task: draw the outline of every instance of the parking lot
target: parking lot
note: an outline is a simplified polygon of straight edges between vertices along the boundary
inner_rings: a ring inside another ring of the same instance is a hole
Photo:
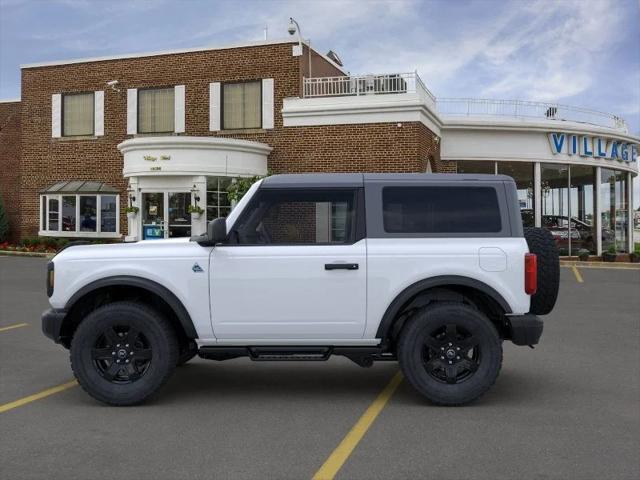
[[[533,350],[506,343],[503,369],[493,390],[472,405],[453,409],[429,405],[403,380],[395,391],[386,387],[399,370],[396,363],[379,363],[366,370],[339,356],[327,362],[295,363],[253,363],[246,359],[216,362],[197,359],[178,369],[160,395],[144,406],[117,409],[99,404],[74,385],[66,350],[47,339],[40,333],[39,314],[48,306],[44,291],[45,259],[0,257],[0,479],[46,478],[193,479],[307,479],[337,471],[336,478],[345,479],[630,479],[640,477],[640,270],[583,269],[562,268],[560,300],[554,312],[545,318],[545,330],[540,345]],[[369,427],[361,440],[357,433]],[[62,385],[58,392],[47,390]]]

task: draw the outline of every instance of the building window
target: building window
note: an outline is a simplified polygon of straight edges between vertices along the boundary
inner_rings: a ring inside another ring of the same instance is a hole
[[[610,249],[622,253],[627,252],[628,238],[629,207],[628,202],[628,177],[626,172],[618,171],[602,168],[601,173],[600,198],[601,206],[602,251],[607,253]]]
[[[464,161],[457,161],[457,173],[465,174],[496,174],[496,162],[490,161],[472,161],[466,160]]]
[[[40,213],[43,219],[41,235],[69,237],[98,237],[102,236],[111,237],[118,236],[119,195],[110,194],[106,195],[94,194],[42,194],[41,199],[41,205],[44,210]]]
[[[95,104],[93,91],[88,93],[63,94],[62,119],[62,136],[90,136],[94,134],[94,112]]]
[[[222,106],[223,116],[222,129],[252,129],[261,128],[261,124],[262,114],[261,110],[262,100],[262,94],[261,81],[253,81],[251,82],[233,83],[223,84],[222,89],[223,104]]]
[[[526,227],[534,227],[535,223],[534,208],[535,204],[534,173],[534,164],[529,162],[521,162],[501,161],[497,163],[497,173],[509,176],[513,178],[516,184],[518,198],[523,224]]]
[[[233,180],[231,177],[207,177],[207,195],[206,206],[207,222],[219,217],[227,217],[231,209],[231,204],[227,192],[227,188]]]
[[[175,126],[175,90],[172,86],[171,88],[151,89],[142,89],[138,91],[138,119],[137,123],[138,127],[138,133],[163,133],[174,132]]]

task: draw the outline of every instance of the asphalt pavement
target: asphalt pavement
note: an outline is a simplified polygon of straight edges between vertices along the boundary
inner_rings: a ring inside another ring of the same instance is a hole
[[[339,356],[326,362],[292,363],[256,363],[245,359],[217,362],[196,359],[179,369],[154,401],[139,407],[118,408],[103,406],[75,386],[34,400],[31,396],[73,380],[67,351],[41,335],[39,317],[48,304],[44,291],[45,259],[0,257],[0,479],[19,479],[311,479],[399,370],[395,363],[382,362],[366,370]],[[505,343],[504,367],[493,389],[473,405],[454,408],[436,407],[423,400],[405,380],[392,395],[338,470],[337,479],[603,479],[638,480],[640,471],[640,270],[577,269],[562,268],[560,300],[554,312],[545,318],[545,332],[536,350]]]

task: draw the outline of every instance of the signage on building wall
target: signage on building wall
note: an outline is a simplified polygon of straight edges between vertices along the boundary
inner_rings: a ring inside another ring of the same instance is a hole
[[[142,158],[146,161],[149,161],[154,162],[158,160],[158,157],[150,155],[146,155]],[[162,160],[166,161],[171,159],[171,156],[169,155],[160,155],[159,159]]]
[[[630,163],[637,162],[638,152],[638,145],[614,139],[596,136],[570,134],[558,132],[553,132],[548,134],[551,149],[553,154],[565,154],[586,157],[600,158]]]

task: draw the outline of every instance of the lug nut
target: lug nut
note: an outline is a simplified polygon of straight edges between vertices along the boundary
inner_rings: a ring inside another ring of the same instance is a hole
[[[135,353],[132,351],[130,351],[130,355],[133,355]]]
[[[111,354],[114,355],[117,353],[114,351],[112,351]]]
[[[452,361],[449,361],[450,366],[452,363]]]
[[[444,360],[444,356],[439,357],[443,360]]]
[[[126,363],[129,363],[129,359],[128,360],[127,358]]]
[[[447,344],[450,346],[452,346],[452,343]]]
[[[129,344],[125,344],[125,347],[129,347]]]
[[[455,347],[457,348],[455,349],[459,351],[460,349],[460,347]]]
[[[460,356],[458,356],[455,358],[459,360],[460,358]]]
[[[444,347],[441,347],[441,351],[444,351]]]
[[[116,347],[120,347],[120,344],[117,344]]]

